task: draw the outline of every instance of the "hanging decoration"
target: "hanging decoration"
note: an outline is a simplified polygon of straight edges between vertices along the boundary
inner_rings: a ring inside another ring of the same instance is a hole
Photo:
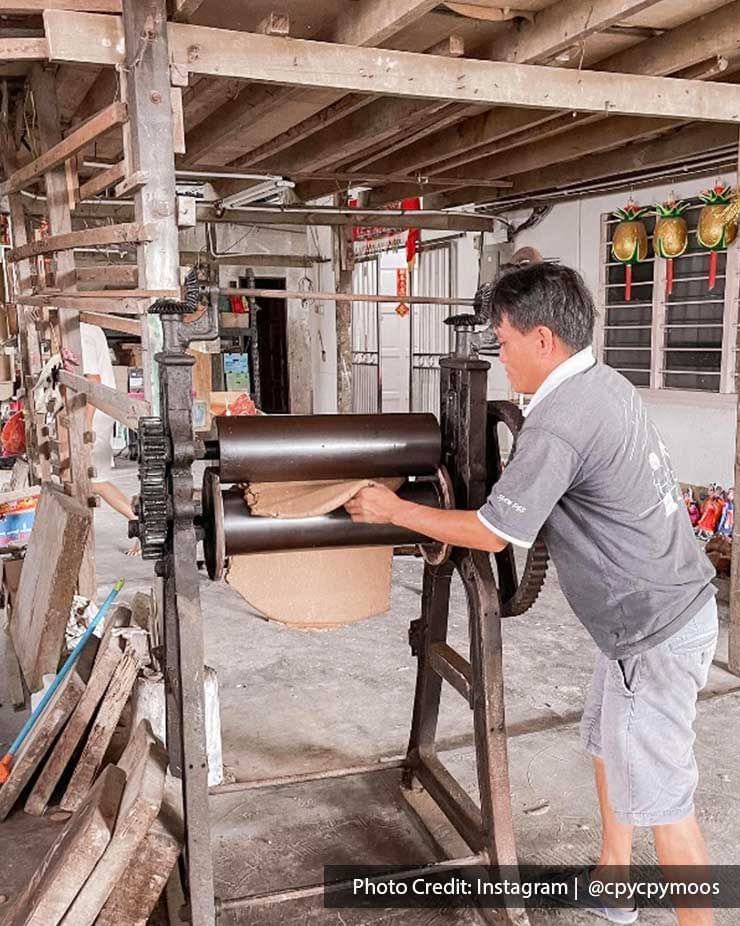
[[[410,311],[404,300],[408,295],[408,270],[405,268],[398,268],[396,271],[396,293],[399,298],[399,303],[394,310],[401,318],[405,317]]]
[[[700,198],[705,204],[699,215],[697,230],[697,241],[704,248],[710,251],[709,258],[708,288],[711,292],[716,282],[718,259],[718,252],[725,249],[735,240],[738,230],[737,216],[724,221],[723,216],[733,202],[733,189],[718,180],[713,188],[700,193]]]
[[[649,212],[649,208],[640,206],[630,198],[626,206],[615,211],[612,215],[620,220],[614,231],[611,250],[613,258],[625,265],[625,301],[631,301],[633,265],[646,258],[648,250],[648,240],[646,227],[640,219]]]
[[[673,290],[673,260],[685,253],[688,243],[688,226],[682,214],[688,207],[688,203],[678,200],[672,196],[662,204],[656,204],[655,213],[658,218],[653,235],[653,244],[656,255],[666,260],[666,294],[670,295]]]

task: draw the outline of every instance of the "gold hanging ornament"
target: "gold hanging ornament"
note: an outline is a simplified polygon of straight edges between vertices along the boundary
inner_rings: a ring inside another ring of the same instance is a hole
[[[625,301],[631,301],[633,265],[647,256],[648,248],[647,230],[641,218],[649,212],[649,208],[642,208],[630,198],[626,206],[615,211],[612,215],[620,220],[613,233],[611,251],[613,257],[618,261],[625,264]]]
[[[718,181],[713,188],[700,193],[700,198],[705,204],[700,213],[697,228],[697,241],[704,248],[710,251],[709,258],[708,287],[710,291],[714,288],[716,281],[718,258],[718,252],[725,249],[735,240],[738,230],[737,216],[740,212],[739,206],[734,216],[726,220],[725,214],[732,216],[733,194],[731,186]],[[734,203],[739,201],[736,193]]]
[[[655,206],[655,213],[658,219],[653,235],[653,245],[656,255],[666,260],[666,292],[669,296],[673,290],[673,259],[682,255],[686,250],[688,243],[688,226],[682,214],[688,207],[688,203],[677,200],[672,195],[668,200]]]

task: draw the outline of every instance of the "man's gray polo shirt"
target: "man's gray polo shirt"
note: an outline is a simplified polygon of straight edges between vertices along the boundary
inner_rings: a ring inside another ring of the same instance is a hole
[[[508,465],[477,516],[488,528],[517,546],[530,547],[541,528],[566,598],[603,652],[614,660],[652,648],[682,628],[714,594],[712,566],[695,539],[667,451],[638,394],[626,378],[608,366],[595,362],[590,348],[575,355],[553,371],[534,396]]]

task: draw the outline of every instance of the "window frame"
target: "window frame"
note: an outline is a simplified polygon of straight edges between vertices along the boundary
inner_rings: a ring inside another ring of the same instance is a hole
[[[646,393],[659,393],[665,396],[682,396],[696,400],[715,400],[722,395],[736,396],[735,364],[736,360],[740,295],[740,235],[733,244],[727,251],[722,328],[721,356],[718,392],[699,389],[678,389],[662,385],[667,349],[664,337],[668,305],[665,293],[666,262],[662,260],[653,260],[653,279],[649,386],[635,386]],[[598,359],[604,363],[607,301],[609,225],[612,218],[611,213],[602,213],[600,223],[597,309],[598,315],[595,333],[595,348]]]

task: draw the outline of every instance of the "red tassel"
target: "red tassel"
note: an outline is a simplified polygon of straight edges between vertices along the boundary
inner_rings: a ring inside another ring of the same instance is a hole
[[[713,290],[716,282],[718,259],[718,252],[714,250],[710,252],[709,259],[708,290]]]
[[[667,262],[666,275],[666,292],[669,296],[673,291],[673,260],[668,258]]]
[[[631,301],[632,283],[632,275],[633,273],[631,264],[626,264],[625,279],[625,301]]]

